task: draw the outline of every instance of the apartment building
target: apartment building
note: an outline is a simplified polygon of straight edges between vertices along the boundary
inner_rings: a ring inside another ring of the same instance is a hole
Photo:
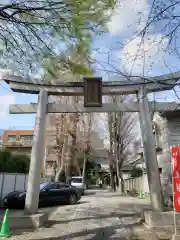
[[[5,130],[3,134],[3,142],[2,144],[3,148],[9,149],[12,151],[22,152],[25,153],[29,154],[31,153],[33,137],[33,130]]]
[[[0,128],[0,148],[2,148],[3,140],[3,136],[4,130],[1,130]]]
[[[10,150],[13,152],[25,154],[31,155],[32,146],[33,140],[33,136],[34,130],[5,130],[3,134],[2,147]],[[43,155],[42,164],[42,172],[44,172],[44,157]]]

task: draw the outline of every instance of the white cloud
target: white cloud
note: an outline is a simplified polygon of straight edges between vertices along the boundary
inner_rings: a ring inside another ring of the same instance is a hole
[[[134,33],[134,32],[142,30],[146,23],[149,13],[149,8],[150,10],[147,0],[119,0],[119,2],[114,10],[111,18],[107,25],[108,28],[111,33],[115,35],[119,33],[125,32],[129,32]]]
[[[162,34],[158,34],[154,35],[151,35],[145,36],[143,43],[141,40],[141,37],[137,37],[133,40],[126,44],[122,51],[120,54],[122,62],[122,66],[128,74],[129,73],[130,73],[132,69],[132,74],[146,75],[153,70],[153,66],[157,65],[159,66],[164,63],[165,54],[165,50],[168,43],[168,38],[162,38]]]
[[[122,50],[118,52],[118,57],[120,57],[122,70],[124,70],[129,73],[133,67],[132,73],[137,74],[147,74],[152,71],[153,66],[159,66],[163,63],[163,59],[165,55],[164,51],[167,45],[168,39],[163,37],[160,33],[156,34],[153,25],[148,28],[148,34],[143,38],[144,43],[140,45],[141,41],[141,37],[135,37],[136,33],[141,31],[145,26],[147,22],[150,10],[150,5],[148,4],[148,0],[119,0],[116,8],[112,15],[111,20],[107,23],[108,27],[111,34],[115,35],[122,34],[122,37],[130,38],[127,40],[133,39],[129,43],[125,42],[125,46]]]
[[[15,104],[15,97],[12,95],[3,95],[5,96],[0,96],[0,120],[4,120],[8,117],[9,109],[9,105],[11,104]]]

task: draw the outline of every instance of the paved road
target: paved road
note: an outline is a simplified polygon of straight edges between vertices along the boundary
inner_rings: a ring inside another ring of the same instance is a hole
[[[53,213],[49,217],[49,221],[46,227],[37,231],[29,233],[29,232],[22,234],[24,235],[14,236],[9,239],[26,239],[37,240],[41,239],[70,240],[92,240],[131,239],[132,230],[137,227],[140,219],[140,213],[141,209],[146,207],[149,208],[149,201],[141,200],[129,197],[123,197],[116,193],[111,193],[107,191],[102,190],[96,191],[87,192],[89,195],[82,197],[82,198],[79,204],[70,206],[60,206],[54,209]]]

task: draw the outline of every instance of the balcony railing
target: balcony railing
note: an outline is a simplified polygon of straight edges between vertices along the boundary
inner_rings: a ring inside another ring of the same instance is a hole
[[[3,143],[3,146],[16,147],[31,147],[33,142],[32,140],[27,140],[29,141],[22,141],[8,142]]]

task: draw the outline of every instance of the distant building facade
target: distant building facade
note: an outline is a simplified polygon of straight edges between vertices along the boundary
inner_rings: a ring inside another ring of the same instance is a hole
[[[31,154],[33,139],[34,130],[5,130],[3,133],[2,142],[2,146],[4,149],[8,149],[13,152],[20,154],[20,153],[25,154],[30,156]],[[43,155],[42,164],[42,172],[44,172],[44,157]]]
[[[4,130],[0,130],[0,148],[2,148],[3,144],[3,136]]]
[[[29,154],[31,153],[33,137],[33,130],[5,130],[3,134],[3,142],[2,144],[3,148],[9,149],[12,151],[22,152],[25,153]]]

